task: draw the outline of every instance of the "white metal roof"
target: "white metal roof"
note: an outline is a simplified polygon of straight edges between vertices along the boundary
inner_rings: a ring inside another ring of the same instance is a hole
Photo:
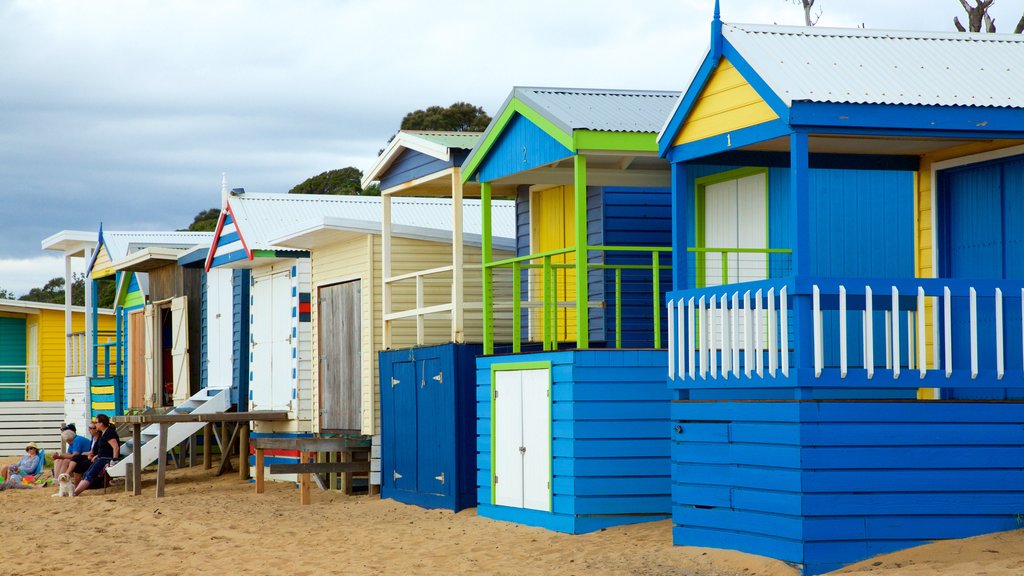
[[[458,149],[471,150],[479,140],[481,133],[476,132],[425,131],[402,130],[398,132],[363,178],[361,184],[363,188],[367,188],[371,184],[380,179],[381,175],[392,165],[404,149],[414,150],[446,162],[451,160],[451,149]]]
[[[680,93],[673,91],[569,88],[531,87],[515,87],[502,109],[506,107],[512,98],[518,99],[549,120],[567,134],[571,134],[575,130],[589,130],[615,132],[656,132],[672,109]]]
[[[42,240],[41,244],[42,250],[49,250],[65,252],[77,252],[85,248],[91,248],[95,246],[97,235],[96,231],[66,230],[62,230]]]
[[[330,218],[334,224],[358,232],[380,234],[383,211],[380,197],[249,193],[229,197],[229,202],[240,232],[250,250],[273,249],[291,249],[280,240],[325,224]],[[440,241],[450,242],[452,226],[452,201],[445,198],[396,197],[392,199],[392,221],[398,236],[402,227],[413,228],[421,232],[434,235]],[[492,236],[511,239],[515,237],[515,209],[513,201],[493,201],[492,206]],[[480,200],[464,199],[464,231],[466,235],[480,235],[482,226]]]
[[[1024,36],[1006,34],[948,33],[735,24],[722,24],[723,35],[779,97],[789,106],[793,101],[1024,108]]]
[[[0,299],[0,311],[12,313],[16,313],[37,314],[39,310],[65,311],[65,304],[59,304],[19,300]],[[99,307],[98,312],[102,314],[109,315],[113,315],[113,310]],[[81,306],[72,306],[72,311],[78,313],[85,313],[85,307]]]
[[[103,235],[108,254],[112,262],[119,260],[131,253],[149,247],[159,247],[181,249],[187,249],[200,244],[209,244],[213,238],[213,232],[139,231],[135,232],[123,231],[110,231],[104,230]]]

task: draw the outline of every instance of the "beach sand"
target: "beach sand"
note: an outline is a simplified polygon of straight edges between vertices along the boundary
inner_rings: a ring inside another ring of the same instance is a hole
[[[265,495],[254,495],[251,485],[233,473],[218,478],[200,467],[169,471],[165,498],[155,499],[155,473],[146,471],[142,497],[127,496],[121,486],[108,492],[90,491],[76,499],[50,497],[57,489],[15,490],[0,493],[3,532],[0,536],[0,564],[22,576],[57,572],[45,560],[56,555],[79,571],[94,563],[101,572],[118,576],[149,574],[182,576],[200,573],[239,574],[492,574],[521,576],[547,574],[734,576],[794,576],[797,572],[779,561],[730,551],[671,546],[671,522],[665,521],[615,528],[587,535],[573,536],[481,518],[472,509],[457,513],[423,509],[373,497],[320,492],[314,488],[312,506],[299,506],[297,490],[289,483],[268,483]]]
[[[417,574],[578,575],[795,576],[798,572],[782,562],[732,551],[672,546],[670,521],[619,527],[577,537],[481,518],[472,509],[457,513],[423,509],[376,498],[314,491],[311,506],[300,506],[295,485],[271,482],[265,495],[254,495],[251,485],[233,473],[218,477],[198,467],[169,471],[166,498],[155,499],[155,473],[146,471],[142,497],[127,496],[120,486],[107,492],[91,491],[78,499],[52,498],[53,489],[7,491],[0,494],[3,528],[0,538],[0,564],[22,575],[55,573],[45,559],[55,555],[72,559],[66,564],[79,567],[95,562],[107,573],[117,576],[208,573],[229,574]],[[870,559],[836,573],[885,576],[968,575],[1006,576],[1024,574],[1024,530],[941,542]]]

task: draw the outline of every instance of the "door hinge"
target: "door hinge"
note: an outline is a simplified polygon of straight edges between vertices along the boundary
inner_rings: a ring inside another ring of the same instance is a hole
[[[392,388],[393,388],[401,382],[397,379],[393,377],[391,379],[391,384]]]
[[[494,398],[498,398],[499,395],[498,390],[495,389],[494,394]]]
[[[439,481],[443,484],[445,483],[445,474],[442,472],[440,475],[435,477],[435,479]]]
[[[432,378],[439,383],[443,383],[443,371],[442,371],[437,374],[437,375]]]
[[[493,478],[493,483],[496,485],[498,482],[498,477],[496,474]]]
[[[546,484],[547,489],[550,490],[551,488],[551,484],[549,480]]]
[[[400,475],[402,474],[397,473],[397,471],[393,471],[393,481],[396,481],[404,476]]]
[[[519,452],[522,454],[525,454],[527,450],[528,449],[524,446],[520,446],[519,448]]]

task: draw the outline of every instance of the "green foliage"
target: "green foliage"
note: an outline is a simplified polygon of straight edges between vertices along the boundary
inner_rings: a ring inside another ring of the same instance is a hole
[[[33,288],[26,294],[20,297],[19,300],[55,304],[64,304],[65,300],[64,296],[65,280],[61,277],[56,277],[46,282],[43,287]],[[99,308],[113,308],[116,288],[113,278],[97,280],[98,284],[97,294]],[[85,275],[75,275],[72,284],[72,304],[76,306],[85,306]]]
[[[14,293],[6,289],[0,288],[0,299],[4,299],[11,300],[15,299]]]
[[[482,132],[491,121],[491,117],[487,115],[483,108],[466,102],[457,102],[447,107],[433,106],[408,113],[403,119],[400,126],[402,130],[421,130]]]
[[[201,211],[194,217],[193,222],[188,226],[187,231],[204,232],[210,232],[215,231],[220,214],[220,210],[216,208],[213,208]]]
[[[308,179],[291,189],[288,193],[297,194],[345,195],[356,195],[379,196],[379,187],[372,186],[364,190],[361,185],[363,175],[362,171],[354,167],[347,167],[339,169],[330,170]]]

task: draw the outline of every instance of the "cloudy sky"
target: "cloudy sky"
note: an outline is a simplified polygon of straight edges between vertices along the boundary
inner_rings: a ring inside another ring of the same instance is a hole
[[[0,286],[20,294],[63,271],[62,262],[40,250],[40,240],[62,229],[95,230],[101,221],[109,230],[172,229],[185,227],[198,210],[217,206],[222,172],[228,173],[229,186],[264,192],[284,192],[311,175],[352,164],[365,170],[408,110],[469,100],[493,114],[513,85],[537,85],[682,90],[706,47],[713,0],[493,0],[455,1],[433,0],[143,1],[0,1],[0,251]],[[821,0],[820,26],[951,30],[951,18],[961,10],[957,0]],[[802,24],[802,10],[789,0],[722,0],[723,20],[735,22]],[[1024,0],[999,0],[993,10],[998,24],[1010,29],[1024,10]]]

